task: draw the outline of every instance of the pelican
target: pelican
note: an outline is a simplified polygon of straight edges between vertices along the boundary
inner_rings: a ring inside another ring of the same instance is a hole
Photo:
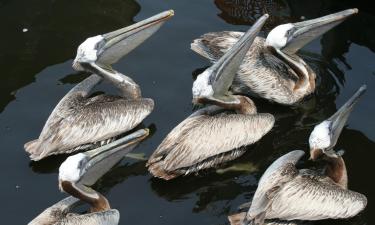
[[[264,219],[278,219],[286,221],[301,220],[305,220],[310,221],[328,219],[342,219],[354,217],[366,207],[367,203],[367,198],[362,194],[349,190],[346,166],[342,157],[343,151],[337,152],[333,150],[339,136],[354,106],[366,90],[366,86],[362,86],[358,90],[336,113],[326,120],[315,126],[309,138],[310,152],[310,158],[314,161],[321,157],[326,163],[326,168],[323,174],[313,170],[307,169],[302,169],[298,170],[295,166],[304,154],[302,150],[295,150],[284,155],[271,164],[262,176],[260,180],[249,210],[246,214],[238,214],[228,217],[232,224],[264,224]],[[238,219],[242,216],[242,220]]]
[[[71,195],[43,211],[43,212],[30,222],[29,225],[114,225],[118,224],[120,215],[117,209],[111,209],[109,201],[101,194],[89,187],[112,168],[116,164],[142,140],[147,137],[149,133],[148,129],[141,129],[135,132],[104,146],[85,152],[76,154],[67,158],[61,165],[59,169],[59,186],[61,190]],[[83,202],[89,204],[91,208],[89,213],[80,215],[71,213],[71,211]]]
[[[111,66],[157,31],[166,20],[173,16],[174,11],[170,10],[161,13],[132,25],[109,33],[89,38],[78,47],[77,54],[72,67],[78,71],[85,71],[93,74],[73,88],[64,96],[51,113],[38,139],[28,142],[23,146],[30,155],[31,160],[37,161],[54,154],[70,153],[79,150],[86,150],[107,144],[115,139],[120,135],[132,129],[142,122],[144,118],[150,114],[154,106],[153,100],[149,98],[142,98],[139,86],[130,78],[114,70]],[[120,92],[120,96],[100,95],[89,97],[90,91],[104,78],[113,84]]]
[[[296,54],[298,50],[311,41],[342,22],[350,16],[357,13],[359,9],[350,9],[315,19],[295,23],[282,24],[271,30],[266,39],[261,37],[257,37],[248,52],[233,82],[232,89],[234,93],[255,95],[284,105],[292,105],[300,101],[315,90],[315,81],[316,75],[312,69]],[[219,32],[208,33],[193,41],[191,45],[192,50],[213,62],[217,61],[221,56],[231,48],[243,34],[242,32],[223,31]]]
[[[274,118],[271,114],[263,113],[257,113],[254,103],[247,97],[239,95],[231,95],[228,91],[236,72],[248,49],[259,31],[268,17],[268,15],[264,15],[255,24],[225,55],[213,65],[198,76],[193,85],[193,102],[201,104],[213,104],[195,112],[173,129],[162,142],[151,156],[146,165],[151,173],[156,177],[168,180],[178,176],[193,173],[203,169],[214,167],[222,163],[236,158],[245,152],[245,146],[249,145],[257,141],[263,136],[270,131],[274,123]]]

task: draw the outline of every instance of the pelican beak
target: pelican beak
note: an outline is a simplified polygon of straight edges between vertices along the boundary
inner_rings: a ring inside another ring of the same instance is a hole
[[[137,145],[149,135],[149,129],[141,129],[132,133],[113,142],[95,149],[82,153],[85,154],[87,158],[87,160],[85,164],[81,170],[85,172],[81,177],[78,182],[85,185],[89,186],[93,185],[96,181],[106,173],[116,164],[128,153],[134,149]]]
[[[99,44],[98,49],[98,63],[105,65],[111,65],[119,60],[123,56],[127,54],[135,48],[142,43],[159,29],[163,25],[165,21],[172,17],[174,14],[174,10],[168,10],[146,19],[127,27],[122,28],[118,30],[107,33],[102,35],[103,41]]]
[[[352,15],[358,13],[358,9],[354,8],[355,9],[350,9],[339,12],[318,18],[301,22],[295,23],[292,25],[294,26],[291,31],[288,35],[287,43],[283,49],[284,52],[292,54],[296,52],[304,46],[311,41],[339,24],[345,20]]]
[[[366,85],[362,85],[348,101],[333,115],[327,120],[331,122],[330,130],[331,144],[330,149],[334,147],[342,130],[348,119],[350,114],[352,111],[354,107],[366,90]]]
[[[230,49],[214,64],[199,75],[193,85],[193,102],[199,102],[199,98],[217,98],[221,99],[230,100],[228,95],[228,91],[239,68],[244,58],[255,38],[260,31],[269,16],[265,14],[257,20],[255,24],[241,37],[235,45]]]

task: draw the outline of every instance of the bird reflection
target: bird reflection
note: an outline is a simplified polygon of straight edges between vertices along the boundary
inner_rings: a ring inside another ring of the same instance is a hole
[[[290,14],[288,5],[282,0],[222,0],[215,0],[215,4],[222,12],[218,15],[227,22],[232,24],[251,25],[260,17],[264,14],[268,13],[270,17],[264,27],[267,32],[279,24],[291,22],[295,21],[288,15]]]
[[[140,10],[140,5],[134,0],[110,0],[103,2],[93,2],[89,0],[78,1],[78,2],[58,0],[42,1],[30,0],[32,1],[22,1],[19,0],[10,2],[2,2],[1,5],[6,5],[6,7],[0,7],[0,26],[8,33],[2,36],[2,41],[8,44],[0,46],[0,66],[2,69],[2,77],[3,87],[0,91],[0,95],[3,96],[0,101],[0,113],[8,103],[14,99],[14,92],[18,89],[32,82],[35,75],[48,66],[63,62],[74,57],[76,50],[76,46],[89,36],[100,33],[104,33],[122,26],[126,26],[133,23],[133,18]],[[22,31],[23,28],[28,28],[27,32]],[[86,10],[82,14],[82,9]],[[65,14],[69,11],[69,15]]]

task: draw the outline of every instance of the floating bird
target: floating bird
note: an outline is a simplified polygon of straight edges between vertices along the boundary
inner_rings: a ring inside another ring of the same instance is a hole
[[[166,11],[127,27],[102,35],[89,38],[79,46],[76,57],[73,63],[73,68],[79,71],[85,71],[94,73],[77,85],[64,96],[51,113],[38,139],[32,141],[25,144],[24,148],[29,153],[32,160],[37,161],[51,155],[90,149],[109,143],[122,134],[132,129],[142,122],[144,118],[150,114],[154,106],[153,100],[148,98],[142,98],[139,86],[130,78],[112,69],[112,65],[144,41],[160,28],[163,23],[173,15],[173,10]],[[99,95],[89,98],[89,93],[103,78],[107,80],[118,88],[121,96]]]
[[[233,82],[232,89],[233,93],[246,94],[252,94],[281,104],[290,105],[297,103],[315,90],[315,81],[316,75],[314,71],[296,54],[298,50],[311,41],[342,22],[350,16],[357,13],[358,9],[349,9],[343,11],[322,17],[297,23],[291,23],[280,25],[270,31],[266,39],[261,37],[257,37],[247,54]],[[223,31],[219,32],[208,33],[195,40],[191,45],[192,50],[213,62],[215,62],[237,42],[243,34],[242,32]]]
[[[353,108],[365,91],[366,87],[362,86],[337,112],[328,119],[317,125],[312,132],[309,139],[310,151],[310,159],[315,160],[321,158],[328,164],[323,174],[313,170],[305,169],[298,170],[295,165],[305,153],[299,149],[286,154],[278,159],[265,171],[260,180],[249,210],[246,214],[236,214],[229,217],[233,224],[264,224],[264,219],[278,219],[287,221],[294,220],[304,220],[343,219],[355,216],[365,208],[367,204],[367,198],[362,194],[348,190],[348,182],[346,166],[341,152],[335,152],[333,149],[342,130]],[[242,216],[242,220],[238,218]]]
[[[147,137],[149,133],[148,129],[141,129],[135,132],[104,146],[85,152],[76,154],[67,158],[61,165],[59,169],[59,186],[61,190],[71,195],[43,211],[42,213],[29,223],[29,225],[53,225],[57,224],[66,225],[114,225],[118,224],[120,216],[119,212],[115,209],[111,209],[108,200],[101,194],[89,187],[112,168],[116,164],[142,140]],[[79,215],[70,212],[83,202],[87,203],[91,206],[90,213]]]
[[[263,15],[258,21],[232,48],[213,65],[198,76],[193,85],[193,102],[201,104],[211,104],[211,105],[201,109],[192,114],[171,131],[151,156],[147,164],[149,170],[154,176],[167,180],[174,178],[178,176],[193,173],[203,169],[214,167],[224,162],[235,159],[241,155],[246,151],[245,146],[254,143],[270,131],[274,123],[274,118],[271,114],[265,113],[258,113],[254,104],[248,97],[228,94],[228,90],[239,67],[248,49],[269,15]]]

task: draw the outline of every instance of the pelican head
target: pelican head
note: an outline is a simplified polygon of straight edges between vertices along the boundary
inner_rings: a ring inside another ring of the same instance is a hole
[[[234,96],[229,94],[228,91],[239,68],[249,48],[269,16],[266,14],[257,20],[257,21],[241,38],[233,47],[229,50],[215,63],[210,67],[206,69],[203,73],[199,75],[193,84],[193,103],[213,103],[219,105],[223,105],[227,106],[240,104],[240,100]]]
[[[107,69],[125,55],[127,54],[143,42],[159,29],[163,23],[174,15],[173,9],[168,11],[165,11],[154,16],[124,28],[101,35],[94,36],[87,39],[78,47],[76,58],[74,59],[73,66],[74,70],[93,72],[87,65],[96,64],[103,68]]]
[[[97,180],[107,172],[128,153],[142,140],[147,137],[149,133],[148,129],[141,129],[135,132],[113,142],[109,144],[90,151],[76,154],[67,158],[61,165],[59,169],[59,184],[60,190],[64,191],[77,198],[88,203],[92,206],[92,211],[101,211],[110,209],[107,199],[99,193],[89,187],[94,184]]]
[[[278,26],[269,32],[266,41],[266,46],[271,46],[276,49],[288,54],[294,54],[301,48],[311,41],[339,24],[352,15],[358,13],[358,9],[354,8],[355,9],[350,9],[339,12],[318,18],[301,22],[284,24]]]
[[[310,152],[310,159],[315,160],[320,156],[324,154],[329,157],[338,157],[339,155],[333,149],[336,144],[340,134],[348,119],[350,114],[354,107],[366,90],[366,85],[362,85],[350,99],[334,114],[328,119],[315,126],[309,138]]]

